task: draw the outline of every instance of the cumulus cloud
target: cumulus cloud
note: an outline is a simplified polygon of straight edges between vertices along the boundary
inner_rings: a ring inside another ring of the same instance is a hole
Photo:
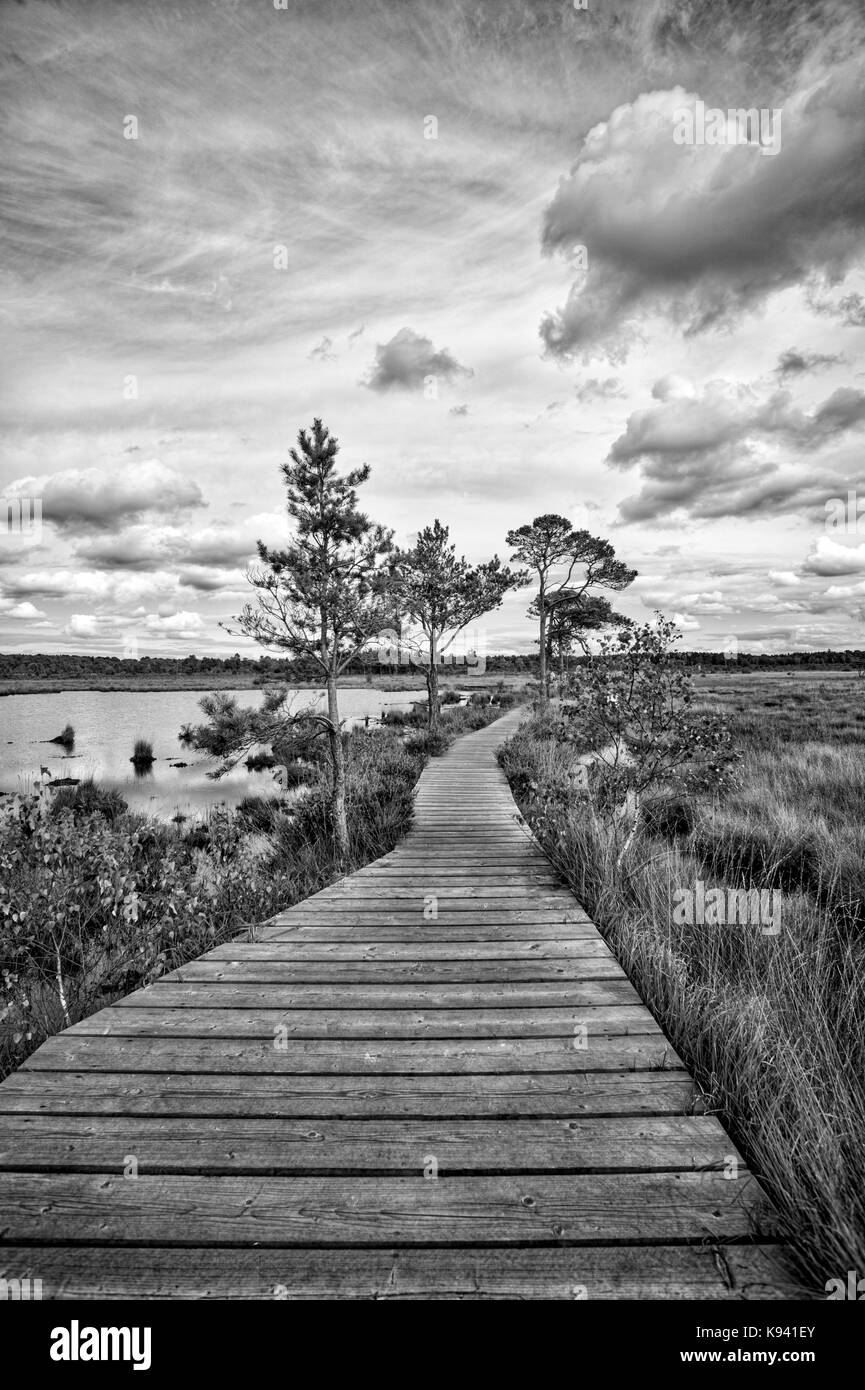
[[[423,387],[426,377],[434,377],[449,383],[460,377],[473,377],[473,371],[461,365],[447,348],[435,349],[430,339],[407,327],[400,329],[386,344],[377,344],[374,362],[364,384],[373,390],[384,392],[392,389],[413,390]]]
[[[775,583],[782,587],[791,587],[798,586],[801,582],[800,578],[793,571],[769,570],[768,574],[770,579]]]
[[[837,282],[860,258],[865,209],[861,194],[861,169],[865,160],[865,59],[859,53],[820,78],[793,91],[783,103],[783,138],[781,150],[768,159],[755,146],[735,143],[679,145],[672,139],[678,112],[696,107],[697,95],[682,88],[642,93],[589,131],[569,175],[563,179],[543,218],[542,245],[545,252],[571,258],[585,246],[587,269],[579,275],[564,306],[544,318],[540,333],[549,353],[565,359],[603,349],[613,361],[626,354],[636,321],[661,310],[689,334],[734,323],[746,312],[760,308],[775,290],[825,279]]]
[[[3,617],[21,621],[42,619],[48,616],[29,601],[15,603],[7,599],[0,599],[0,613]]]
[[[640,466],[643,480],[641,491],[621,504],[621,515],[628,520],[644,520],[680,509],[705,518],[783,510],[823,510],[827,498],[849,484],[826,467],[815,467],[811,452],[865,423],[865,392],[841,387],[809,413],[795,406],[790,392],[779,388],[765,397],[748,384],[713,380],[699,393],[684,379],[667,377],[656,383],[652,394],[660,403],[631,412],[623,433],[614,441],[607,458],[608,465],[627,470]],[[774,453],[782,447],[786,454],[809,451],[808,467],[786,459],[783,471]]]
[[[204,629],[204,625],[201,615],[192,611],[180,611],[162,615],[151,614],[144,619],[144,627],[151,636],[180,639],[191,639],[199,637]]]
[[[847,546],[835,541],[830,536],[819,536],[816,541],[811,552],[803,563],[802,569],[805,573],[823,576],[837,576],[865,572],[865,542],[857,545]]]
[[[147,513],[170,514],[206,505],[198,484],[155,459],[138,463],[131,463],[121,472],[109,473],[99,468],[69,469],[39,477],[18,478],[7,490],[7,496],[42,497],[42,521],[53,522],[59,530],[69,532],[77,529],[110,530],[122,524],[137,520]]]
[[[134,620],[134,631],[137,635],[146,633],[148,637],[172,640],[192,640],[200,637],[204,629],[204,623],[200,614],[190,611],[172,611],[151,613],[141,610],[130,616],[113,613],[72,613],[63,631],[65,636],[72,639],[88,641],[130,631],[130,620]]]

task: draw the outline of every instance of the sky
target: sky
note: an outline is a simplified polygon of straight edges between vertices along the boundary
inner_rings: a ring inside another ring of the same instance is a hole
[[[201,655],[256,649],[221,628],[249,597],[245,573],[259,537],[272,544],[287,534],[280,467],[300,430],[319,415],[341,442],[341,467],[372,466],[362,505],[403,543],[438,517],[470,561],[509,556],[506,531],[552,511],[605,538],[640,575],[615,605],[641,622],[659,608],[680,623],[685,647],[773,652],[865,645],[865,9],[853,0],[483,0],[91,0],[81,3],[0,4],[2,247],[0,526],[0,641],[2,651]],[[488,651],[532,651],[534,633],[524,589],[483,620]],[[728,111],[765,111],[746,131]]]

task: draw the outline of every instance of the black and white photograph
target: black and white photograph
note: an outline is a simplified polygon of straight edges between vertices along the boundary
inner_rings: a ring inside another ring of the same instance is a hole
[[[865,1300],[865,10],[861,0],[4,0],[0,5],[0,342],[0,1306],[8,1355],[18,1327],[29,1366],[60,1378],[102,1361],[162,1378],[197,1364],[170,1340],[192,1317],[266,1338],[303,1335],[286,1302],[569,1301],[568,1324],[611,1371],[733,1362],[822,1367],[853,1316],[818,1304]]]

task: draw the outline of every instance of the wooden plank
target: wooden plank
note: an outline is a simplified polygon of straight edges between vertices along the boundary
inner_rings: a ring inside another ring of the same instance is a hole
[[[708,1116],[541,1120],[329,1120],[213,1119],[30,1116],[6,1117],[0,1123],[0,1170],[122,1172],[133,1156],[139,1173],[344,1173],[370,1171],[395,1174],[423,1173],[433,1157],[440,1175],[449,1173],[678,1171],[723,1168],[733,1146],[716,1119]]]
[[[500,960],[559,960],[575,958],[606,958],[612,953],[601,939],[506,941],[428,941],[421,936],[417,943],[391,942],[306,942],[302,937],[294,936],[283,942],[251,943],[244,946],[243,955],[245,960],[277,963],[286,962],[336,961],[340,963],[375,960],[422,964],[428,961],[467,961],[475,963]],[[229,944],[215,949],[207,956],[211,960],[231,959],[238,952],[235,945]]]
[[[542,1038],[377,1040],[310,1040],[290,1042],[282,1050],[275,1040],[167,1037],[128,1038],[89,1036],[68,1030],[45,1043],[23,1064],[22,1071],[43,1070],[66,1071],[78,1070],[255,1073],[358,1074],[544,1071],[650,1070],[683,1066],[662,1035],[607,1038],[588,1036],[585,1048],[574,1048],[571,1038]]]
[[[0,1112],[69,1115],[151,1115],[292,1117],[297,1116],[348,1118],[513,1116],[678,1115],[702,1109],[701,1097],[685,1071],[415,1075],[362,1076],[244,1075],[241,1084],[233,1074],[136,1072],[56,1072],[31,1070],[13,1073],[0,1088]]]
[[[216,977],[227,980],[269,983],[333,982],[338,983],[451,983],[541,982],[562,979],[586,981],[595,980],[624,979],[624,973],[613,957],[568,959],[535,957],[530,960],[447,960],[401,961],[338,959],[311,962],[262,960],[249,960],[235,952],[234,956],[213,959],[212,955],[190,963],[174,974],[173,978],[192,981]]]
[[[207,1037],[273,1039],[278,1033],[296,1039],[365,1038],[369,1039],[560,1037],[573,1038],[578,1029],[585,1026],[590,1036],[663,1035],[648,1010],[641,1003],[609,1006],[454,1009],[405,1009],[397,1010],[327,1009],[305,1010],[257,1008],[198,1008],[192,1005],[169,1009],[159,1007],[154,996],[152,1007],[108,1007],[66,1030],[65,1037],[92,1036]]]
[[[343,901],[308,909],[303,905],[285,912],[256,928],[256,934],[268,932],[274,925],[401,925],[408,925],[417,928],[423,920],[423,901],[413,901],[408,906],[384,908],[379,904],[360,906]],[[558,924],[591,927],[588,936],[598,930],[579,909],[542,910],[527,908],[514,909],[499,905],[479,906],[469,910],[439,899],[437,906],[437,922],[455,927],[488,926],[517,924],[546,926]]]
[[[374,923],[345,925],[298,923],[286,923],[258,935],[255,942],[264,943],[282,939],[309,942],[328,941],[332,943],[346,942],[379,943],[391,942],[408,945],[418,942],[429,944],[433,942],[532,941],[537,940],[597,942],[597,930],[589,924],[519,924],[508,926],[476,924],[465,926],[416,919],[412,925],[400,926],[378,925]]]
[[[136,992],[119,1001],[115,1007],[127,1009],[148,1008],[155,1004],[162,1008],[179,1007],[257,1009],[429,1009],[525,1008],[535,1006],[579,1007],[624,1004],[642,1004],[639,995],[627,979],[566,983],[407,986],[403,985],[290,985],[261,983],[250,986],[213,980],[189,984],[179,983],[165,977],[152,986]]]
[[[79,1247],[0,1248],[0,1278],[41,1278],[44,1300],[114,1299],[351,1300],[588,1300],[588,1318],[593,1300],[781,1300],[821,1297],[823,1292],[800,1285],[793,1271],[785,1269],[776,1245],[709,1245],[599,1246],[528,1248],[483,1247],[440,1249],[179,1249],[175,1246],[124,1248]]]
[[[9,1243],[45,1242],[204,1245],[378,1245],[392,1243],[553,1244],[582,1242],[747,1240],[752,1235],[746,1197],[759,1195],[749,1175],[732,1182],[713,1172],[448,1177],[430,1181],[422,1177],[246,1177],[162,1175],[131,1180],[112,1174],[0,1173],[0,1208],[3,1212],[3,1238]]]

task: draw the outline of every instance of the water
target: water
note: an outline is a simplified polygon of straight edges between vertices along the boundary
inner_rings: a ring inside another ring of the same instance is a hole
[[[203,722],[199,703],[204,691],[150,691],[144,692],[72,690],[56,694],[16,695],[0,698],[0,792],[26,792],[43,777],[39,769],[46,768],[52,777],[93,778],[102,784],[116,786],[130,807],[167,819],[178,813],[192,818],[219,804],[234,805],[249,794],[279,794],[272,771],[249,772],[243,764],[216,782],[206,776],[220,761],[191,750],[177,739],[182,724]],[[425,694],[422,690],[389,692],[368,688],[347,689],[340,691],[340,715],[348,727],[363,721],[365,716],[378,717],[384,709],[406,709]],[[150,739],[156,759],[149,773],[137,775],[130,761],[135,738]],[[297,690],[293,708],[327,704],[322,690]],[[75,744],[70,757],[61,746],[47,742],[69,723],[75,730]],[[230,691],[242,705],[260,705],[261,690]]]

